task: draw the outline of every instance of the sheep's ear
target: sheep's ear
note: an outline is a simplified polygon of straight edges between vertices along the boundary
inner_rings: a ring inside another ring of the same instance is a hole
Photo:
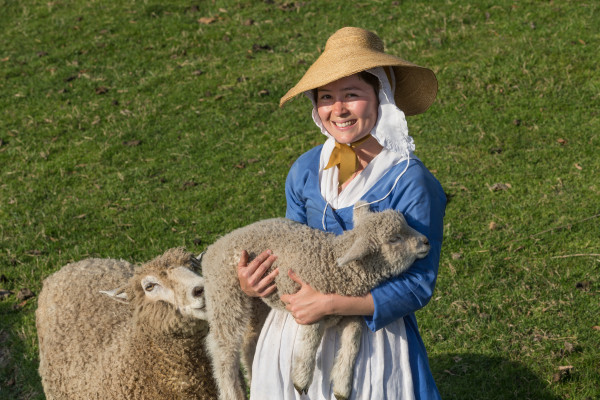
[[[353,213],[353,221],[355,226],[359,220],[364,216],[370,213],[371,213],[369,205],[370,204],[362,200],[357,202],[354,206]]]
[[[123,303],[128,304],[128,299],[126,291],[125,293],[125,288],[124,286],[122,287],[116,288],[112,290],[104,291],[101,290],[100,293],[107,295],[110,298],[116,301]]]
[[[199,256],[193,256],[193,254],[190,258],[190,263],[192,268],[194,269],[201,270],[202,265],[201,264],[202,259],[205,252],[203,252],[198,255]]]
[[[361,237],[357,237],[355,241],[350,248],[346,254],[341,257],[337,259],[338,266],[344,266],[350,262],[358,260],[363,258],[367,256],[371,251],[371,247],[368,239]]]

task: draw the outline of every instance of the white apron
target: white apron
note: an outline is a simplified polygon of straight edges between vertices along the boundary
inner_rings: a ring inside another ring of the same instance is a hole
[[[284,311],[272,310],[269,315],[261,332],[253,365],[253,379],[251,385],[250,400],[334,400],[333,387],[330,381],[330,373],[339,344],[339,336],[335,328],[327,329],[317,352],[315,373],[307,394],[301,396],[295,389],[291,377],[291,371],[295,342],[299,326],[290,314]],[[360,349],[354,369],[353,388],[349,400],[414,400],[413,384],[410,369],[404,320],[400,319],[373,333],[364,324]]]

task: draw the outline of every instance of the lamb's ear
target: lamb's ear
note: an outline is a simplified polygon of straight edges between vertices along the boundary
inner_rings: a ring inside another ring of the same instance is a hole
[[[362,217],[370,213],[371,213],[369,205],[370,204],[362,200],[357,202],[354,206],[353,213],[353,220],[355,227]]]
[[[337,259],[338,266],[344,266],[350,262],[355,261],[361,259],[365,257],[371,253],[371,248],[370,243],[368,239],[363,237],[356,237],[356,239],[346,254],[341,257]]]
[[[125,291],[125,286],[117,288],[116,288],[112,290],[104,291],[101,290],[100,293],[107,295],[111,299],[121,303],[128,304],[128,299],[127,294]]]

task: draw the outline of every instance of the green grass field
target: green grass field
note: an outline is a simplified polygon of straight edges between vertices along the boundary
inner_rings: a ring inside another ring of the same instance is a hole
[[[436,174],[449,198],[439,278],[433,301],[416,315],[443,399],[600,399],[600,193],[600,4],[595,1],[298,1],[133,1],[0,1],[0,294],[0,399],[44,399],[39,377],[34,313],[42,280],[66,263],[91,256],[143,262],[176,245],[199,253],[218,236],[250,222],[285,214],[284,181],[289,166],[302,153],[324,140],[310,119],[308,99],[298,99],[279,109],[278,99],[295,84],[323,48],[327,37],[342,26],[361,26],[381,35],[389,52],[435,70],[439,81],[439,97],[427,113],[408,119],[419,157]],[[22,289],[32,290],[33,297],[17,296]]]

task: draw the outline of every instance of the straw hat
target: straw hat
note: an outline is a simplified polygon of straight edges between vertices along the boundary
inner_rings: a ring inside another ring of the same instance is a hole
[[[298,83],[283,96],[280,101],[280,106],[300,93],[320,87],[344,77],[375,67],[392,66],[396,82],[394,97],[396,105],[408,116],[425,112],[434,101],[437,93],[437,80],[433,71],[385,53],[383,42],[376,34],[360,28],[350,27],[345,27],[336,32],[327,40],[325,49],[318,59],[313,63]]]

